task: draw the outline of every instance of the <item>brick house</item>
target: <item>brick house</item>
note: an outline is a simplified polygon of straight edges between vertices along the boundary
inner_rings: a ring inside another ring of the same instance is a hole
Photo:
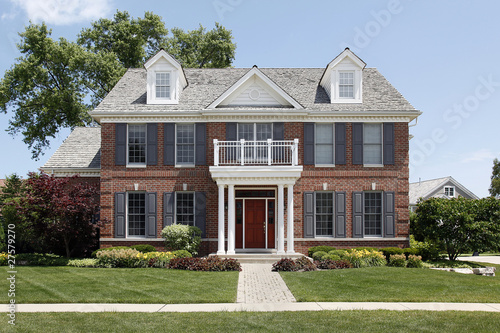
[[[129,69],[104,100],[90,114],[100,124],[100,128],[76,128],[42,168],[46,172],[61,175],[78,173],[92,181],[101,181],[101,216],[109,221],[100,232],[101,247],[147,243],[162,249],[161,229],[173,222],[199,226],[203,232],[202,252],[230,255],[241,252],[275,253],[280,254],[306,253],[308,246],[330,245],[340,248],[359,246],[409,246],[408,181],[409,123],[421,114],[374,68],[370,68],[349,49],[345,50],[324,68],[185,69],[163,49],[147,61],[143,69]]]

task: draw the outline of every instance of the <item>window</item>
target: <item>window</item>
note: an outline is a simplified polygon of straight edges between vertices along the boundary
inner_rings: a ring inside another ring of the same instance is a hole
[[[315,164],[334,164],[334,124],[316,124],[315,153]]]
[[[268,151],[267,146],[267,139],[272,139],[272,123],[238,123],[238,140],[244,139],[246,141],[257,141],[256,144],[251,143],[245,146],[245,160],[249,161],[252,160],[263,160],[267,159],[267,155]]]
[[[369,124],[365,123],[363,127],[363,164],[367,164],[380,165],[382,164],[382,124]]]
[[[333,207],[333,192],[315,192],[315,200],[316,204],[315,206],[316,224],[315,226],[316,236],[333,236],[333,216],[334,212]]]
[[[194,192],[176,192],[176,223],[181,224],[195,226],[195,221],[194,196]]]
[[[382,192],[364,192],[364,232],[365,236],[382,236]]]
[[[455,197],[455,187],[451,186],[445,186],[444,189],[444,194],[449,197]]]
[[[146,125],[128,125],[128,164],[146,164]]]
[[[353,99],[354,97],[354,73],[352,72],[339,72],[339,98],[344,98]]]
[[[145,236],[146,216],[146,206],[145,193],[141,193],[130,192],[128,195],[128,236]]]
[[[156,94],[156,98],[161,99],[170,99],[170,73],[166,72],[157,72],[156,75],[155,88]]]
[[[195,133],[194,124],[176,124],[176,141],[177,139],[176,146],[176,159],[177,157],[176,164],[181,165],[187,165],[194,164],[195,160]]]

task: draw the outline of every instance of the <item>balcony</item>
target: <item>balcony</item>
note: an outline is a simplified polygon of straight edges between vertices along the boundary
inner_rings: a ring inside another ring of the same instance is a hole
[[[220,141],[214,138],[214,166],[298,166],[298,139],[290,140],[275,140],[269,139],[266,141],[247,141],[243,139],[239,141]]]

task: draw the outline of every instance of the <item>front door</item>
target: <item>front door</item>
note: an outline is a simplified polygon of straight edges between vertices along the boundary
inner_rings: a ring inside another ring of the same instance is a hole
[[[266,199],[246,199],[245,202],[245,248],[265,248],[266,244],[265,242],[266,234]]]

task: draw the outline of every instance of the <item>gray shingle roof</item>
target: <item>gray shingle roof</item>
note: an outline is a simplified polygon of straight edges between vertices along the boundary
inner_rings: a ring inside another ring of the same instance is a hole
[[[440,197],[445,196],[435,192],[441,189],[446,185],[451,185],[455,186],[460,189],[463,193],[468,195],[470,198],[477,199],[478,197],[473,193],[466,188],[452,177],[448,176],[449,177],[444,177],[430,180],[417,182],[409,184],[409,201],[410,205],[415,205],[419,198],[427,199],[434,195]]]
[[[94,112],[111,112],[122,113],[143,111],[152,112],[161,112],[178,110],[187,111],[202,111],[250,70],[246,68],[226,68],[224,69],[183,69],[189,84],[181,93],[179,103],[175,105],[146,105],[147,74],[145,69],[129,69],[112,90],[96,108]],[[321,68],[264,68],[259,69],[307,110],[312,111],[417,111],[375,68],[364,68],[363,73],[363,104],[331,104],[327,93],[319,84],[321,78],[325,69]]]
[[[79,169],[83,168],[92,169],[99,169],[100,167],[101,130],[99,127],[77,127],[72,132],[45,164],[41,169],[42,169],[48,172],[52,169],[62,168],[73,169]]]

